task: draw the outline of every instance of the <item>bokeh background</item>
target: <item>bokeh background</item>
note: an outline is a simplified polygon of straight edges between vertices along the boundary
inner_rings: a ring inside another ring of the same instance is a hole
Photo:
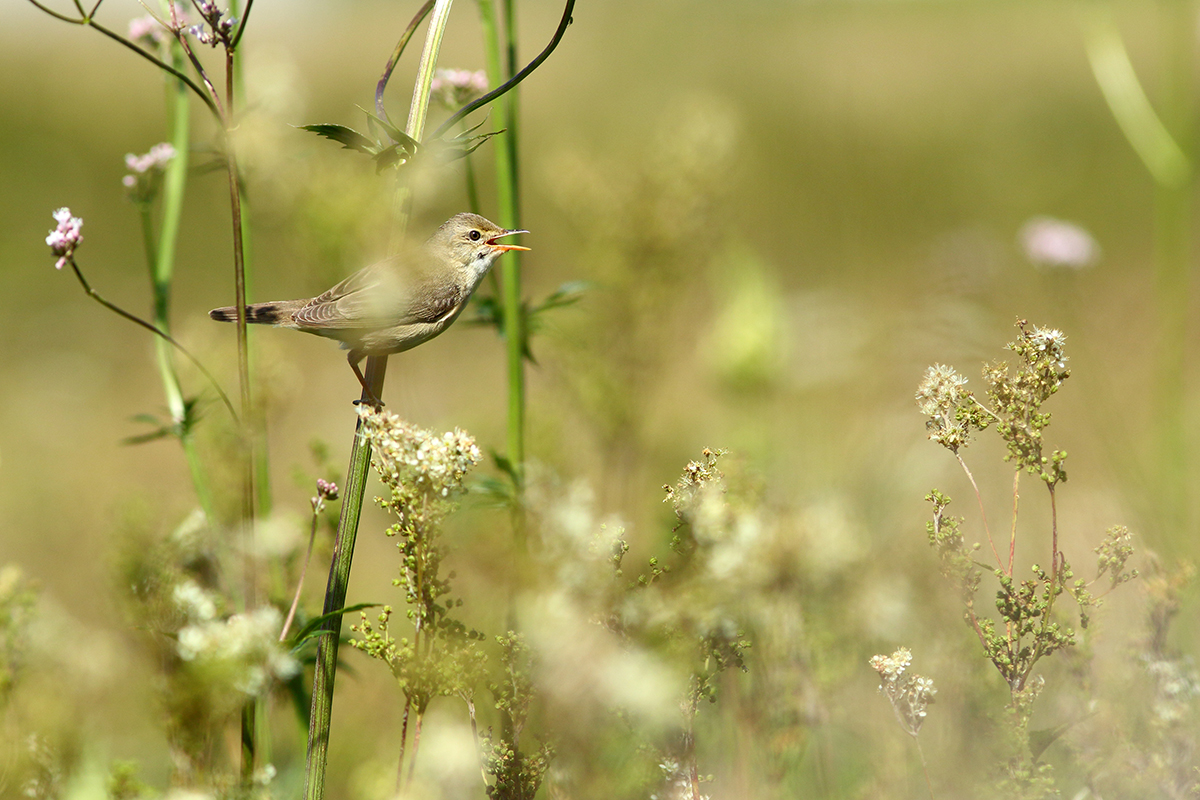
[[[631,565],[665,549],[674,520],[661,492],[704,447],[724,448],[780,534],[777,613],[791,621],[785,644],[749,650],[750,670],[775,670],[778,696],[757,697],[752,679],[701,717],[700,762],[714,796],[917,797],[925,792],[918,758],[892,718],[867,659],[906,644],[941,689],[921,737],[938,797],[971,796],[989,775],[1004,687],[982,659],[925,541],[926,492],[936,485],[959,500],[969,538],[982,536],[967,484],[950,455],[928,441],[912,396],[927,364],[953,363],[977,385],[981,362],[1002,356],[1018,318],[1066,331],[1072,376],[1051,409],[1050,443],[1071,453],[1059,508],[1065,552],[1083,575],[1106,528],[1120,522],[1135,531],[1139,568],[1196,557],[1194,329],[1182,338],[1183,363],[1160,360],[1164,295],[1156,293],[1156,186],[1107,108],[1084,49],[1090,8],[1064,2],[605,2],[582,2],[558,52],[521,87],[524,277],[535,300],[570,280],[590,284],[581,302],[544,318],[529,371],[529,453],[543,482],[542,503],[626,527]],[[164,405],[148,336],[87,300],[70,274],[55,272],[43,240],[60,205],[85,218],[79,263],[102,294],[134,311],[150,309],[137,217],[121,186],[125,156],[164,139],[163,82],[151,68],[101,36],[9,0],[0,11],[0,335],[0,565],[16,565],[40,587],[25,716],[52,730],[68,727],[78,774],[117,759],[139,760],[146,780],[164,786],[170,768],[158,723],[154,670],[122,606],[115,564],[131,534],[166,536],[196,505],[184,463],[172,440],[125,446]],[[258,1],[243,48],[250,104],[243,127],[254,262],[252,300],[314,295],[384,252],[389,192],[367,161],[294,127],[328,121],[360,128],[381,68],[416,4]],[[267,403],[275,535],[300,541],[315,475],[314,440],[344,466],[352,434],[356,384],[338,349],[316,338],[269,330],[256,334],[258,388]],[[504,345],[489,328],[460,324],[435,342],[390,361],[386,401],[425,428],[470,430],[485,449],[504,449]],[[233,302],[226,182],[222,172],[197,169],[190,178],[173,315],[176,333],[234,389],[234,328],[209,322],[207,309]],[[1048,662],[1039,726],[1076,722],[1109,706],[1138,712],[1137,654],[1147,635],[1145,589],[1135,581],[1108,600],[1086,649],[1094,663]],[[391,782],[401,702],[381,667],[350,654],[355,674],[338,684],[331,752],[334,797],[383,797]],[[1157,102],[1196,76],[1165,55],[1197,44],[1192,4],[1136,2],[1110,6],[1149,97]],[[469,499],[448,534],[468,617],[499,625],[491,592],[501,581],[506,515]],[[1086,270],[1038,269],[1021,250],[1020,228],[1038,215],[1068,220],[1091,232],[1102,255]],[[372,509],[361,526],[350,601],[393,601],[394,545],[383,536],[384,516]],[[414,225],[429,229],[466,205],[461,165],[420,180]],[[1006,528],[1011,478],[998,443],[984,440],[967,452],[999,528]],[[1094,731],[1049,749],[1065,797],[1100,791],[1086,756]],[[440,64],[466,69],[484,66],[474,4],[456,6]],[[526,59],[550,36],[561,8],[533,0],[519,5],[520,45]],[[1023,493],[1022,543],[1028,559],[1048,548],[1044,500],[1029,480]],[[1187,458],[1163,467],[1162,375],[1183,375],[1172,433]],[[201,445],[236,504],[219,406],[210,406]],[[283,733],[275,758],[286,797],[304,760],[300,732]],[[1186,589],[1170,647],[1195,652],[1195,592]],[[389,95],[393,118],[404,118],[416,47],[400,64]],[[644,796],[644,783],[595,780],[575,796]],[[108,0],[100,17],[118,31],[142,11],[136,4]],[[476,155],[486,216],[495,210],[489,144]],[[195,162],[203,166],[213,130],[197,106]],[[609,777],[634,769],[608,750],[592,763]],[[317,604],[325,566],[317,565],[308,596]],[[461,714],[446,707],[444,730],[461,730]]]

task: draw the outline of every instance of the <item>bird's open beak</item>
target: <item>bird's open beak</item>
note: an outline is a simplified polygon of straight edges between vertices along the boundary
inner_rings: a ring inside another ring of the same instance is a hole
[[[527,251],[531,248],[517,245],[503,244],[497,244],[496,240],[502,237],[523,233],[528,233],[528,230],[511,230],[503,232],[497,236],[487,240],[487,244],[500,252],[511,251]]]

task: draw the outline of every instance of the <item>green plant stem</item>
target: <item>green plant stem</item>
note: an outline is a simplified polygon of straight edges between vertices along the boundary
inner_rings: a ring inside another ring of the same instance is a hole
[[[931,780],[927,764],[919,738],[914,733],[913,737],[915,742],[921,763],[930,799],[934,800],[934,794]]]
[[[249,417],[254,444],[252,454],[255,473],[254,496],[257,517],[264,517],[270,514],[273,504],[270,477],[270,460],[267,445],[266,408],[260,403],[255,406],[253,415]],[[248,224],[249,206],[245,183],[239,180],[239,198],[242,220],[242,265],[246,297],[254,295],[253,246],[253,228]],[[239,13],[239,0],[229,0],[229,15],[239,19],[239,28],[231,46],[235,49],[245,31],[254,0],[247,0],[243,12]],[[232,60],[232,97],[245,97],[245,86],[243,62],[241,58]],[[249,374],[255,374],[255,331],[247,328],[247,359]]]
[[[320,628],[314,670],[304,794],[305,800],[316,800],[323,797],[328,751],[328,741],[337,658],[340,642],[341,616],[328,618]],[[362,432],[363,422],[359,418],[351,451],[345,488],[323,608],[324,615],[344,608],[357,530],[371,456],[371,446]],[[387,361],[382,359],[368,359],[365,374],[369,392],[377,395],[381,392]],[[371,395],[364,389],[361,402],[366,402]]]
[[[217,107],[221,109],[224,138],[223,145],[229,189],[233,244],[238,369],[243,424],[241,432],[241,532],[243,557],[242,594],[242,607],[248,611],[257,604],[256,578],[254,560],[257,468],[256,413],[252,403],[246,306],[245,236],[242,206],[242,188],[233,135],[236,124],[237,101],[235,75],[237,68],[235,47],[225,46],[225,68],[224,103],[186,43],[180,39],[185,51],[214,96]],[[250,787],[258,764],[260,727],[258,723],[257,702],[253,700],[243,705],[241,717],[241,775],[243,787]]]
[[[428,113],[429,97],[437,60],[453,0],[436,0],[430,16],[429,30],[425,42],[415,82],[405,133],[414,139],[420,141]]]
[[[523,336],[522,328],[525,323],[520,278],[520,254],[515,252],[500,264],[508,389],[507,455],[516,476],[518,497],[517,507],[521,506],[520,491],[523,483],[525,398]],[[519,207],[516,116],[516,93],[515,89],[495,100],[494,108],[498,127],[508,132],[499,137],[496,159],[498,217],[502,226],[511,229],[520,228],[520,211]],[[490,84],[499,85],[510,79],[515,48],[511,3],[504,1],[506,27],[503,47],[495,5],[492,0],[478,0],[484,34],[486,67]],[[516,524],[514,534],[523,548],[523,525]]]
[[[472,101],[452,114],[436,129],[431,138],[436,139],[452,126],[467,115],[509,92],[542,64],[556,48],[572,21],[572,16],[575,0],[567,0],[559,26],[546,48],[517,74],[476,100]],[[486,29],[488,11],[482,7],[483,3],[492,0],[477,0],[480,4],[481,19],[485,27],[485,46],[490,35]],[[511,62],[515,66],[515,48],[510,50]],[[490,12],[493,18],[491,25],[495,27],[494,12]]]
[[[953,454],[966,474],[974,490],[981,516],[987,538],[997,563],[997,567],[1003,568],[1003,564],[997,551],[993,539],[988,522],[982,499],[981,493],[971,471],[959,452],[956,449]]]
[[[202,373],[218,393],[235,422],[240,422],[239,418],[228,397],[202,363],[176,340],[168,334],[160,330],[148,321],[144,320],[112,303],[104,298],[92,288],[78,267],[73,257],[68,260],[78,280],[87,294],[107,309],[164,339],[186,356]]]
[[[168,77],[166,84],[166,105],[168,110],[170,138],[176,154],[166,167],[162,188],[162,224],[156,245],[151,232],[150,207],[145,203],[140,208],[148,258],[151,265],[151,279],[154,302],[154,323],[161,330],[170,332],[169,314],[174,265],[189,163],[190,139],[190,99],[188,86],[180,80]],[[193,432],[184,426],[187,410],[168,342],[159,338],[156,342],[156,359],[171,418],[180,426],[179,437],[199,504],[210,525],[214,523],[211,487],[196,448]],[[184,54],[178,43],[173,41],[170,45],[172,64],[178,71],[185,67]]]
[[[453,0],[435,0],[433,8],[429,13],[430,21],[414,83],[414,90],[405,129],[405,133],[414,140],[421,141],[428,113],[429,97],[441,43]],[[411,188],[401,173],[397,171],[397,183],[393,201],[393,234],[389,249],[393,252],[399,251],[403,243],[410,214],[412,197]],[[377,91],[377,96],[382,97],[382,85]]]
[[[329,734],[341,620],[340,616],[328,620],[323,626],[317,647],[307,752],[304,795],[306,800],[317,800],[324,796]],[[371,448],[362,431],[363,424],[360,418],[356,426],[347,473],[347,486],[343,501],[325,599],[324,614],[343,608],[353,559],[353,551],[370,462]],[[415,84],[420,90],[415,90],[405,133],[419,142],[428,108],[429,93],[440,44],[453,0],[437,0],[430,16],[430,25]],[[387,356],[367,358],[365,375],[367,386],[360,397],[360,403],[382,396],[387,364]],[[392,230],[404,230],[408,216],[408,204],[411,194],[405,184],[397,188],[394,210],[398,223]]]
[[[297,611],[313,550],[319,517],[322,504],[318,502],[314,507],[311,522],[309,539],[301,572],[298,579],[295,593],[281,632],[278,641],[284,642],[286,638]]]
[[[1156,492],[1165,514],[1164,525],[1173,532],[1191,530],[1195,519],[1195,503],[1190,490],[1193,479],[1189,439],[1181,433],[1189,429],[1187,414],[1189,404],[1185,381],[1187,373],[1187,343],[1190,339],[1189,310],[1192,288],[1193,255],[1192,251],[1193,197],[1195,189],[1195,142],[1196,42],[1197,8],[1194,2],[1171,0],[1160,4],[1165,44],[1163,48],[1163,82],[1160,107],[1164,126],[1181,151],[1187,168],[1177,182],[1156,181],[1154,242],[1155,250],[1157,317],[1159,321],[1156,388],[1158,433]],[[1165,541],[1182,541],[1185,537],[1171,536]]]
[[[399,40],[376,87],[376,115],[381,119],[387,120],[388,116],[384,104],[384,93],[396,64],[401,56],[416,29],[433,8],[435,0],[427,0],[411,21]]]

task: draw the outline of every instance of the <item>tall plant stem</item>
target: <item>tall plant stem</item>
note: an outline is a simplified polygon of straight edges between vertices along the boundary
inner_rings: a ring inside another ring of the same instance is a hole
[[[214,388],[236,424],[241,421],[227,396],[213,377],[198,359],[166,332],[160,330],[149,322],[125,310],[105,299],[93,288],[83,275],[73,256],[67,260],[86,294],[104,307],[125,319],[151,332],[165,340],[182,353],[197,367]]]
[[[317,800],[324,797],[328,752],[328,743],[341,623],[341,616],[333,616],[323,624],[318,642],[314,675],[304,790],[304,800]],[[371,447],[362,432],[363,423],[360,417],[357,423],[347,473],[347,485],[338,526],[323,611],[326,615],[344,608],[356,537],[370,461]],[[431,13],[430,24],[415,84],[420,89],[415,91],[405,133],[420,141],[428,108],[429,93],[441,41],[453,0],[437,0]],[[367,387],[361,395],[360,403],[382,396],[388,357],[368,357],[365,375]],[[396,214],[402,228],[408,217],[408,187],[397,188]]]
[[[328,618],[320,629],[314,670],[304,793],[305,800],[317,800],[324,796],[333,693],[338,651],[340,643],[341,616]],[[344,608],[357,531],[372,450],[362,431],[363,420],[357,422],[347,473],[347,483],[344,494],[322,613],[330,614]],[[381,392],[387,362],[386,358],[372,358],[367,361],[365,376],[371,394],[377,396]],[[370,396],[365,389],[360,400],[366,403]]]
[[[283,643],[286,639],[297,610],[302,593],[313,550],[321,506],[318,504],[314,504],[310,527],[310,536],[301,570],[292,602],[281,631],[278,641]]]
[[[966,474],[974,490],[981,515],[981,517],[990,546],[999,567],[1003,568],[1003,564],[994,543],[988,522],[980,491],[971,471],[959,452],[956,449],[953,454]],[[1009,569],[1011,575],[1011,563]]]
[[[500,264],[508,388],[507,454],[516,482],[517,501],[514,511],[514,536],[520,549],[524,549],[524,523],[520,512],[525,460],[524,438],[525,406],[524,355],[523,350],[525,317],[522,299],[519,253],[512,253]],[[502,226],[512,229],[521,228],[518,177],[518,144],[516,111],[517,93],[515,88],[493,102],[498,127],[508,132],[500,137],[495,159],[498,195],[498,215]],[[493,0],[478,0],[484,34],[486,67],[490,83],[497,87],[513,76],[516,52],[513,8],[510,0],[501,0],[504,14],[504,41],[501,40],[500,23]]]
[[[236,52],[234,46],[225,46],[225,67],[224,104],[220,100],[207,77],[198,65],[205,83],[212,90],[222,115],[224,134],[224,152],[229,186],[234,262],[235,303],[237,310],[237,336],[238,370],[243,424],[241,432],[241,531],[243,558],[242,607],[252,609],[257,604],[256,577],[254,566],[254,535],[256,508],[256,417],[251,394],[246,302],[245,243],[241,180],[233,134],[236,127],[237,97],[235,92]],[[250,785],[257,766],[259,732],[257,721],[257,702],[252,700],[243,705],[241,719],[241,776],[244,787]],[[188,53],[195,64],[194,55]]]
[[[166,105],[168,112],[170,138],[176,154],[166,167],[162,191],[162,225],[156,243],[152,231],[149,204],[140,204],[153,296],[153,322],[159,330],[170,333],[169,315],[174,263],[189,163],[190,137],[190,90],[182,81],[168,76],[166,83]],[[179,427],[179,437],[198,502],[210,525],[214,524],[211,488],[197,452],[193,433],[187,425],[187,409],[175,367],[169,342],[160,338],[155,341],[156,360],[170,416]],[[181,72],[186,66],[183,51],[177,42],[171,42],[172,65]]]

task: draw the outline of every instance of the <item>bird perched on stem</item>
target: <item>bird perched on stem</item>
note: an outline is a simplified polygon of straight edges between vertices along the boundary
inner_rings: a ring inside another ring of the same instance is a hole
[[[358,364],[366,357],[400,353],[432,339],[454,322],[498,256],[509,250],[529,250],[521,245],[498,244],[496,239],[529,231],[505,229],[474,213],[459,213],[446,222],[424,243],[360,270],[314,298],[249,304],[246,308],[246,322],[290,328],[340,341],[349,350],[348,362],[367,394],[372,395]],[[213,309],[209,315],[214,321],[237,321],[237,306]]]

